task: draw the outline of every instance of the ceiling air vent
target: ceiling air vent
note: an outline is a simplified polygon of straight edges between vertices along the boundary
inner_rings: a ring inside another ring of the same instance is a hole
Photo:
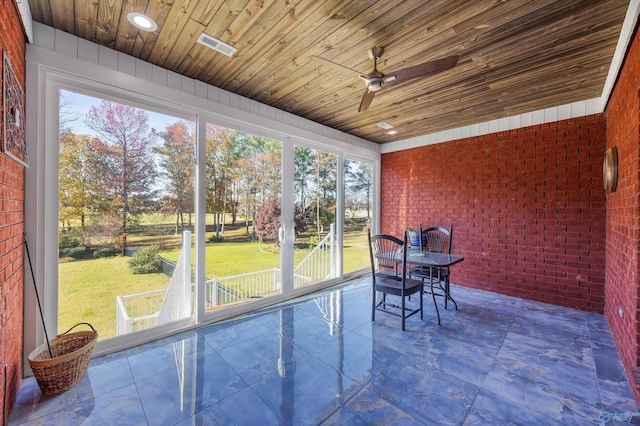
[[[217,39],[205,33],[202,33],[197,40],[197,42],[212,49],[221,53],[227,56],[231,57],[237,50],[236,48]]]

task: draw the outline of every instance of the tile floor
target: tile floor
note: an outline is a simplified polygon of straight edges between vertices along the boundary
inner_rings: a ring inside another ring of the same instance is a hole
[[[9,424],[112,425],[280,424],[301,425],[401,424],[474,425],[499,424],[623,424],[624,416],[639,422],[640,416],[604,316],[453,286],[452,293],[459,303],[459,311],[443,309],[443,327],[437,326],[431,298],[425,296],[425,319],[414,316],[407,320],[407,332],[400,332],[400,318],[378,312],[375,324],[370,319],[369,277],[363,277],[338,287],[234,320],[210,326],[92,360],[88,373],[73,389],[57,396],[43,398],[33,377],[24,381],[14,405]]]

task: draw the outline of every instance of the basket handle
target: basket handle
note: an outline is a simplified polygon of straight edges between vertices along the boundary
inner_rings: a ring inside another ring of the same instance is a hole
[[[97,332],[94,327],[90,324],[86,322],[82,322],[75,325],[65,332],[58,335],[58,336],[62,336],[65,335],[70,332],[76,327],[84,324],[89,326],[92,330],[92,331],[97,333]]]

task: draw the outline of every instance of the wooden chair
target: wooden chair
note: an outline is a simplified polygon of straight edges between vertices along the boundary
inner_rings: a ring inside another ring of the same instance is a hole
[[[377,310],[396,315],[401,317],[402,330],[405,331],[405,319],[419,312],[423,319],[423,302],[422,293],[424,286],[421,280],[411,279],[408,275],[406,259],[407,259],[407,236],[406,231],[402,240],[390,235],[380,234],[372,235],[369,230],[368,234],[372,275],[372,289],[373,293],[372,304],[372,321],[375,321],[375,314]],[[419,309],[411,309],[406,306],[406,300],[411,294],[420,293]],[[400,306],[387,300],[387,295],[400,296]],[[402,261],[397,265],[398,255],[401,256]],[[381,297],[378,301],[378,293],[381,293]]]

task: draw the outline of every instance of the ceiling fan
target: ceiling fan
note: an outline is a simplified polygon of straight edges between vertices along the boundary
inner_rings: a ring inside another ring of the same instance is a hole
[[[359,112],[363,112],[367,110],[373,100],[375,93],[381,89],[384,84],[402,82],[410,79],[434,75],[452,68],[457,64],[459,57],[455,55],[405,68],[397,71],[384,74],[377,69],[377,62],[385,50],[381,47],[373,47],[368,53],[370,58],[374,61],[373,71],[368,74],[363,74],[358,71],[352,69],[317,56],[311,56],[310,58],[315,61],[339,70],[357,74],[365,83],[366,89],[359,107]]]

